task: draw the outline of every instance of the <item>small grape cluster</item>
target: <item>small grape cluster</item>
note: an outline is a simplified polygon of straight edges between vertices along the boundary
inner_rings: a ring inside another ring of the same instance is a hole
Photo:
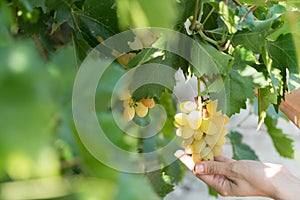
[[[123,102],[123,109],[124,107],[123,113],[123,117],[128,121],[130,121],[134,118],[135,114],[140,117],[145,117],[148,113],[148,111],[149,109],[154,107],[155,106],[155,102],[153,98],[144,98],[139,101],[134,101],[131,95],[130,94],[129,90],[127,90],[120,96],[120,100],[124,101]]]
[[[183,138],[182,145],[185,150],[186,154],[191,155],[195,163],[204,160],[213,160],[215,156],[221,155],[223,151],[222,147],[226,142],[225,136],[227,133],[227,129],[223,127],[229,122],[228,117],[222,114],[222,111],[217,111],[218,101],[206,101],[202,103],[201,98],[199,98],[195,101],[186,101],[181,103],[179,107],[181,112],[176,114],[174,123],[177,128],[176,133],[179,136]]]

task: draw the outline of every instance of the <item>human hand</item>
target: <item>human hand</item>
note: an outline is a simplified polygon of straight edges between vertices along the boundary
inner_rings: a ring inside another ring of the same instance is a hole
[[[215,161],[204,161],[195,164],[190,156],[186,155],[183,151],[177,151],[175,155],[200,179],[215,189],[221,196],[260,196],[273,198],[277,200],[278,199],[290,200],[294,199],[300,189],[300,180],[295,177],[281,165],[267,163],[263,163],[255,161],[245,160],[238,161],[221,156],[215,157]]]
[[[286,93],[285,96],[285,100],[282,100],[281,104],[280,104],[279,108],[294,124],[300,128],[300,88],[299,88],[295,90],[294,90],[290,93]]]

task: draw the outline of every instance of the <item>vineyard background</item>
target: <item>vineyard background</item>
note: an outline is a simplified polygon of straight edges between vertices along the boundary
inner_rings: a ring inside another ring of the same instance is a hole
[[[299,60],[300,56],[300,2],[291,0],[284,1],[244,0],[84,0],[0,0],[0,199],[11,199],[98,200],[130,200],[141,199],[148,200],[197,198],[208,198],[207,186],[194,178],[170,151],[167,157],[176,160],[171,165],[165,166],[165,160],[159,158],[155,162],[160,169],[146,173],[134,174],[118,170],[95,158],[88,147],[84,144],[74,121],[74,108],[72,94],[76,75],[85,59],[96,46],[106,47],[105,40],[127,30],[143,27],[161,27],[181,34],[193,41],[197,48],[183,49],[181,45],[176,46],[192,61],[193,65],[183,58],[165,50],[166,42],[163,37],[154,42],[154,48],[131,49],[135,55],[134,59],[118,59],[110,52],[115,60],[100,80],[95,95],[95,104],[97,122],[102,126],[106,137],[119,148],[127,152],[141,153],[156,152],[175,138],[174,116],[177,111],[177,103],[171,91],[158,85],[150,84],[133,91],[131,95],[136,101],[148,97],[152,98],[166,110],[167,120],[161,132],[150,138],[139,138],[131,137],[117,126],[112,115],[111,96],[115,85],[119,78],[133,68],[139,68],[141,64],[153,63],[169,65],[173,70],[163,75],[153,69],[150,73],[161,76],[171,87],[175,86],[174,72],[180,68],[187,77],[196,75],[209,86],[201,91],[201,95],[210,94],[212,99],[218,97],[218,92],[225,89],[226,97],[220,104],[226,102],[223,113],[233,117],[229,125],[233,126],[248,111],[243,111],[248,101],[260,108],[240,126],[233,129],[243,135],[242,143],[237,140],[241,135],[232,132],[228,134],[224,155],[233,156],[237,159],[252,159],[283,164],[299,177],[299,138],[300,132],[295,126],[285,121],[283,114],[274,113],[284,95],[283,91],[290,90],[300,86]],[[100,148],[99,155],[104,155],[118,163],[114,156],[119,156],[97,143],[94,147]],[[148,116],[144,118],[134,118],[134,122],[142,126],[151,122]],[[181,88],[179,92],[190,100],[194,98],[193,94]],[[127,45],[136,38],[135,33],[131,31],[131,38],[122,42]],[[232,146],[245,151],[231,153]],[[255,99],[254,88],[259,88],[259,97]],[[263,127],[256,132],[258,121]],[[194,27],[186,27],[186,22],[192,23]],[[82,95],[91,88],[84,88]],[[193,81],[194,92],[198,90]],[[134,129],[132,135],[140,132]],[[275,124],[284,130],[277,129]],[[179,141],[176,147],[181,148]],[[242,114],[234,116],[242,110]],[[134,77],[132,83],[139,77]],[[95,141],[100,137],[94,137]]]

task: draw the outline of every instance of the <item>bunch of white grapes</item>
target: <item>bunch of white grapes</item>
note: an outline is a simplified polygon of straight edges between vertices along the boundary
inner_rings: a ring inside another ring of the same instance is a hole
[[[204,160],[213,160],[215,156],[221,155],[223,151],[222,147],[226,142],[225,136],[227,133],[227,129],[223,127],[229,122],[228,117],[222,114],[222,111],[217,111],[218,101],[212,101],[202,102],[200,97],[195,101],[188,101],[180,103],[180,109],[181,113],[176,113],[174,123],[177,128],[176,133],[179,136],[183,138],[182,145],[185,150],[186,154],[191,155],[195,163]]]

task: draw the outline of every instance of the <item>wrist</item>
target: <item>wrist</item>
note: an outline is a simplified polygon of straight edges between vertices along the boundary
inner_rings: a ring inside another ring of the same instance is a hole
[[[300,190],[300,179],[299,179],[291,174],[285,174],[282,179],[280,178],[274,178],[273,181],[274,191],[271,196],[273,199],[280,200],[294,200],[299,192]]]

